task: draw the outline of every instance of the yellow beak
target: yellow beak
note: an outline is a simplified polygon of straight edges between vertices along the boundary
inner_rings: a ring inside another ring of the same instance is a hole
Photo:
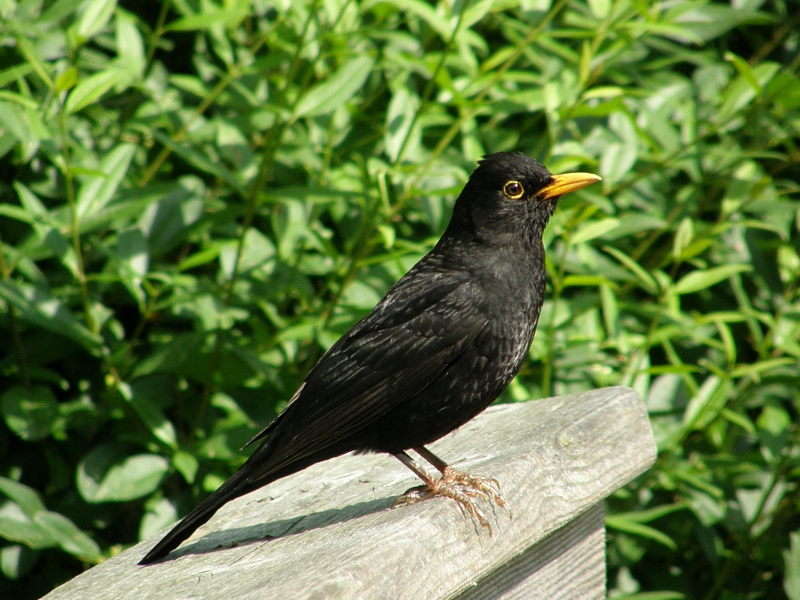
[[[596,175],[588,173],[577,172],[552,176],[552,182],[548,185],[540,190],[536,196],[539,200],[545,200],[560,196],[579,189],[601,180],[602,178]]]

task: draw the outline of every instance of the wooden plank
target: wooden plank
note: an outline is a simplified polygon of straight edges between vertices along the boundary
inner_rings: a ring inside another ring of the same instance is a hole
[[[64,584],[45,597],[51,600],[177,598],[229,599],[270,598],[451,598],[466,590],[594,506],[651,465],[656,451],[645,410],[638,393],[626,388],[607,388],[590,392],[526,403],[496,406],[430,448],[457,468],[497,478],[513,511],[513,520],[506,509],[488,509],[494,532],[491,537],[449,499],[442,498],[389,510],[394,498],[419,482],[394,458],[378,455],[347,456],[321,463],[228,504],[164,562],[144,568],[135,564],[157,538],[145,541]]]
[[[603,600],[606,596],[606,584],[604,508],[601,502],[590,509],[507,563],[488,575],[458,596],[457,600]]]

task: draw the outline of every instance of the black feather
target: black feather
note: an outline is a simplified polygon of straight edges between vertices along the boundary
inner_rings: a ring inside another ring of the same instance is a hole
[[[353,451],[397,452],[432,442],[467,422],[496,399],[522,366],[535,331],[545,291],[544,256],[541,235],[558,199],[539,201],[535,194],[553,180],[546,168],[522,154],[502,153],[484,157],[456,202],[451,222],[437,246],[392,287],[370,314],[351,329],[319,360],[282,414],[250,442],[262,442],[242,468],[196,508],[140,561],[144,565],[165,556],[230,500],[322,460]],[[503,186],[510,180],[518,181],[526,190],[523,199],[513,200],[503,195]]]

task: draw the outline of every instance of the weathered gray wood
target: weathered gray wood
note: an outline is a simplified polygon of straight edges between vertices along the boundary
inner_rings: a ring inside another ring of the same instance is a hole
[[[490,536],[450,500],[442,498],[389,510],[394,498],[419,482],[405,467],[391,457],[376,455],[342,457],[319,464],[226,505],[165,562],[143,568],[136,565],[155,537],[82,574],[45,596],[50,600],[144,598],[238,598],[451,598],[499,586],[506,597],[595,598],[604,594],[604,563],[598,505],[607,496],[650,466],[655,458],[655,447],[643,403],[634,391],[623,388],[609,388],[530,403],[496,406],[430,448],[458,469],[496,477],[513,511],[488,508],[494,534]],[[574,573],[577,595],[557,596]],[[545,585],[555,585],[536,596],[529,591]]]
[[[477,582],[474,587],[457,596],[457,600],[605,600],[605,543],[604,508],[601,502],[590,509],[507,563]]]

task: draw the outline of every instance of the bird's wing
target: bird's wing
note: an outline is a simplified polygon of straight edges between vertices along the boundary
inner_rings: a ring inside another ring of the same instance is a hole
[[[413,295],[408,287],[410,278],[402,279],[369,315],[331,347],[312,370],[284,412],[249,443],[265,437],[266,441],[248,461],[260,465],[251,481],[339,442],[375,420],[396,406],[424,390],[443,371],[464,353],[486,324],[475,289],[466,277],[453,275],[428,282],[428,290],[421,290],[418,278]]]

